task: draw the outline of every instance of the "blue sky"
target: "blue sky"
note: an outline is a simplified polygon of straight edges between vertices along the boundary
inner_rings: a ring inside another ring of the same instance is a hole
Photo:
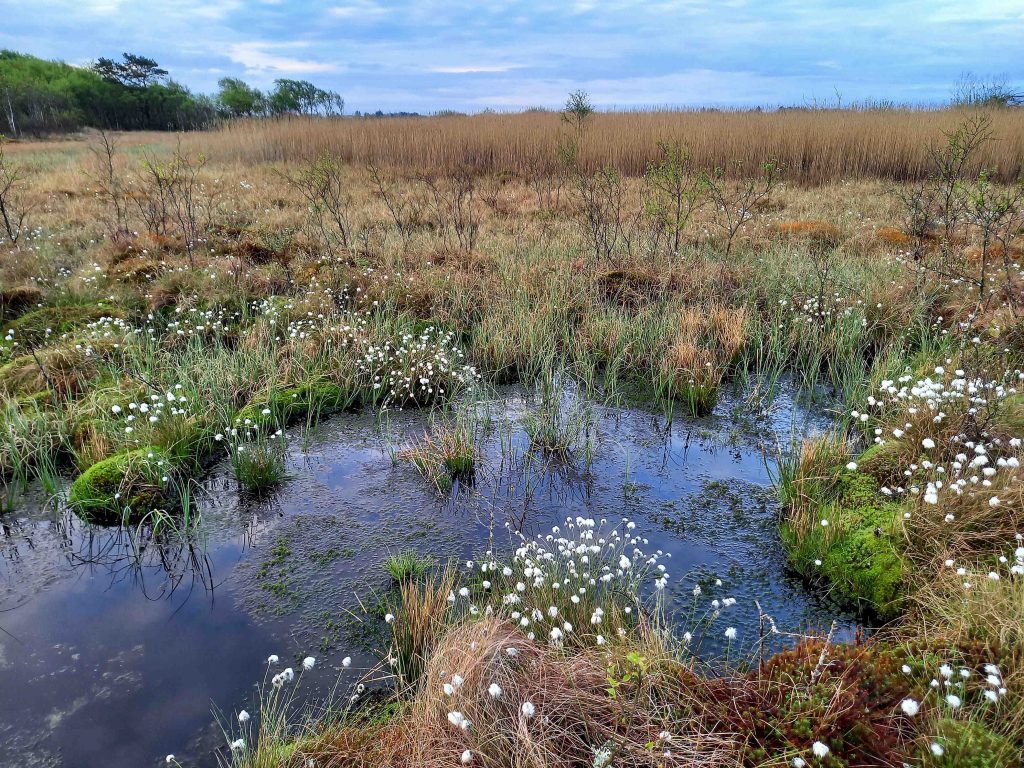
[[[349,110],[517,109],[532,106],[560,106],[569,91],[583,87],[600,107],[689,106],[773,106],[835,100],[837,89],[844,102],[876,97],[924,104],[944,101],[962,72],[1005,76],[1009,82],[1024,86],[1024,0],[904,0],[897,2],[838,0],[664,0],[646,3],[587,0],[517,2],[321,0],[0,0],[0,46],[76,64],[127,50],[156,58],[175,78],[197,91],[212,92],[221,76],[238,76],[264,88],[279,76],[306,79],[343,93]]]

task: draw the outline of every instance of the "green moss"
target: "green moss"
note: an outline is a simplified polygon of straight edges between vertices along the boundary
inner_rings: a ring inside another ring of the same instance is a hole
[[[72,485],[69,497],[70,506],[85,520],[102,524],[111,524],[139,519],[151,510],[166,505],[168,498],[167,484],[162,480],[171,470],[172,464],[160,448],[144,447],[113,456],[95,463],[81,474]]]
[[[317,416],[332,413],[352,406],[355,398],[337,385],[329,382],[319,382],[288,387],[275,391],[268,396],[251,402],[239,411],[236,418],[237,423],[263,429],[279,425],[285,425],[306,417],[310,414]]]
[[[938,723],[934,737],[920,749],[923,765],[945,768],[1018,768],[1020,764],[1020,752],[1009,739],[993,731],[984,722],[946,719]],[[930,749],[930,742],[937,743],[943,747],[945,753],[940,757],[933,756]]]
[[[861,472],[842,471],[838,476],[833,490],[834,498],[822,501],[819,519],[828,520],[828,526],[816,527],[800,540],[788,526],[783,526],[783,540],[787,544],[794,567],[805,576],[828,583],[831,595],[840,603],[888,619],[898,614],[908,564],[901,552],[898,535],[901,507],[879,495],[879,482],[873,477]]]
[[[0,331],[0,336],[4,336],[13,331],[13,340],[23,348],[37,346],[49,339],[59,338],[62,334],[106,316],[114,316],[119,314],[111,308],[94,305],[71,304],[73,305],[50,306],[31,311],[8,323]]]

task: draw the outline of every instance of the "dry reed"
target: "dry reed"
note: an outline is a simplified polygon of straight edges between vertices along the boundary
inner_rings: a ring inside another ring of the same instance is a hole
[[[721,167],[734,176],[747,175],[769,157],[786,166],[786,178],[804,184],[822,184],[848,178],[877,178],[894,181],[923,178],[929,168],[928,145],[945,140],[942,133],[954,130],[967,117],[962,109],[927,110],[832,111],[722,112],[655,111],[596,114],[585,130],[578,158],[584,167],[612,166],[627,175],[641,175],[658,157],[658,141],[680,141],[689,149],[695,168]],[[481,172],[512,173],[533,178],[557,170],[557,146],[566,133],[557,113],[533,112],[520,114],[428,117],[254,120],[231,122],[215,132],[196,134],[196,143],[214,159],[253,162],[303,162],[329,152],[357,165],[372,164],[415,171],[435,171],[469,167]],[[978,152],[968,173],[975,173],[983,167],[998,169],[1000,180],[1015,179],[1024,169],[1024,110],[1001,110],[991,113],[994,141]]]

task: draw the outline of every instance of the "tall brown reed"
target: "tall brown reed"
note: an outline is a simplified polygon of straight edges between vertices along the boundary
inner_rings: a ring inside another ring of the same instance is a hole
[[[787,167],[786,179],[805,184],[823,184],[846,178],[919,179],[929,168],[928,147],[965,120],[965,110],[893,110],[793,110],[770,112],[705,112],[671,111],[603,113],[593,116],[581,138],[577,159],[585,168],[612,167],[627,175],[641,175],[658,158],[658,141],[679,141],[688,148],[695,168],[721,168],[736,178],[755,172],[759,164],[770,158]],[[510,172],[530,177],[556,171],[559,143],[565,140],[565,129],[557,113],[533,112],[518,114],[429,117],[253,120],[232,122],[212,133],[197,134],[195,140],[215,159],[254,162],[309,161],[324,153],[336,154],[348,162],[420,171],[453,170],[468,167],[481,172]],[[994,141],[977,154],[972,174],[984,167],[997,169],[1001,181],[1016,178],[1024,169],[1024,110],[999,110],[991,113]]]

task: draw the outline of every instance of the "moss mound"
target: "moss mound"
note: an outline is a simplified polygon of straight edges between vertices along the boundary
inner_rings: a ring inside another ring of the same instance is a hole
[[[828,521],[828,526],[817,527],[800,540],[784,526],[783,537],[788,546],[794,567],[804,576],[828,583],[833,597],[841,604],[887,619],[895,617],[901,608],[902,592],[908,565],[902,553],[898,538],[901,509],[898,504],[887,500],[879,494],[879,483],[875,478],[862,472],[843,471],[838,477],[832,491],[834,498],[821,504],[820,519]]]
[[[118,454],[93,464],[73,482],[68,501],[82,519],[102,524],[115,524],[139,519],[152,510],[166,506],[169,499],[168,483],[163,480],[172,470],[172,463],[161,449],[149,446]]]
[[[323,382],[312,384],[306,384],[283,388],[272,393],[267,397],[253,401],[240,410],[235,421],[240,425],[264,429],[286,425],[309,415],[324,415],[354,406],[356,397],[347,393],[340,387],[332,383]]]
[[[921,765],[950,768],[1018,768],[1020,764],[1018,751],[1010,740],[992,730],[983,722],[975,720],[960,720],[944,719],[938,723],[933,741],[943,747],[944,754],[937,757],[932,754],[928,745],[921,749]]]
[[[119,314],[111,308],[94,305],[64,305],[45,307],[31,311],[6,324],[0,331],[0,335],[4,336],[13,331],[13,340],[23,347],[36,347],[47,341],[59,338],[62,334],[106,316],[114,316]]]

